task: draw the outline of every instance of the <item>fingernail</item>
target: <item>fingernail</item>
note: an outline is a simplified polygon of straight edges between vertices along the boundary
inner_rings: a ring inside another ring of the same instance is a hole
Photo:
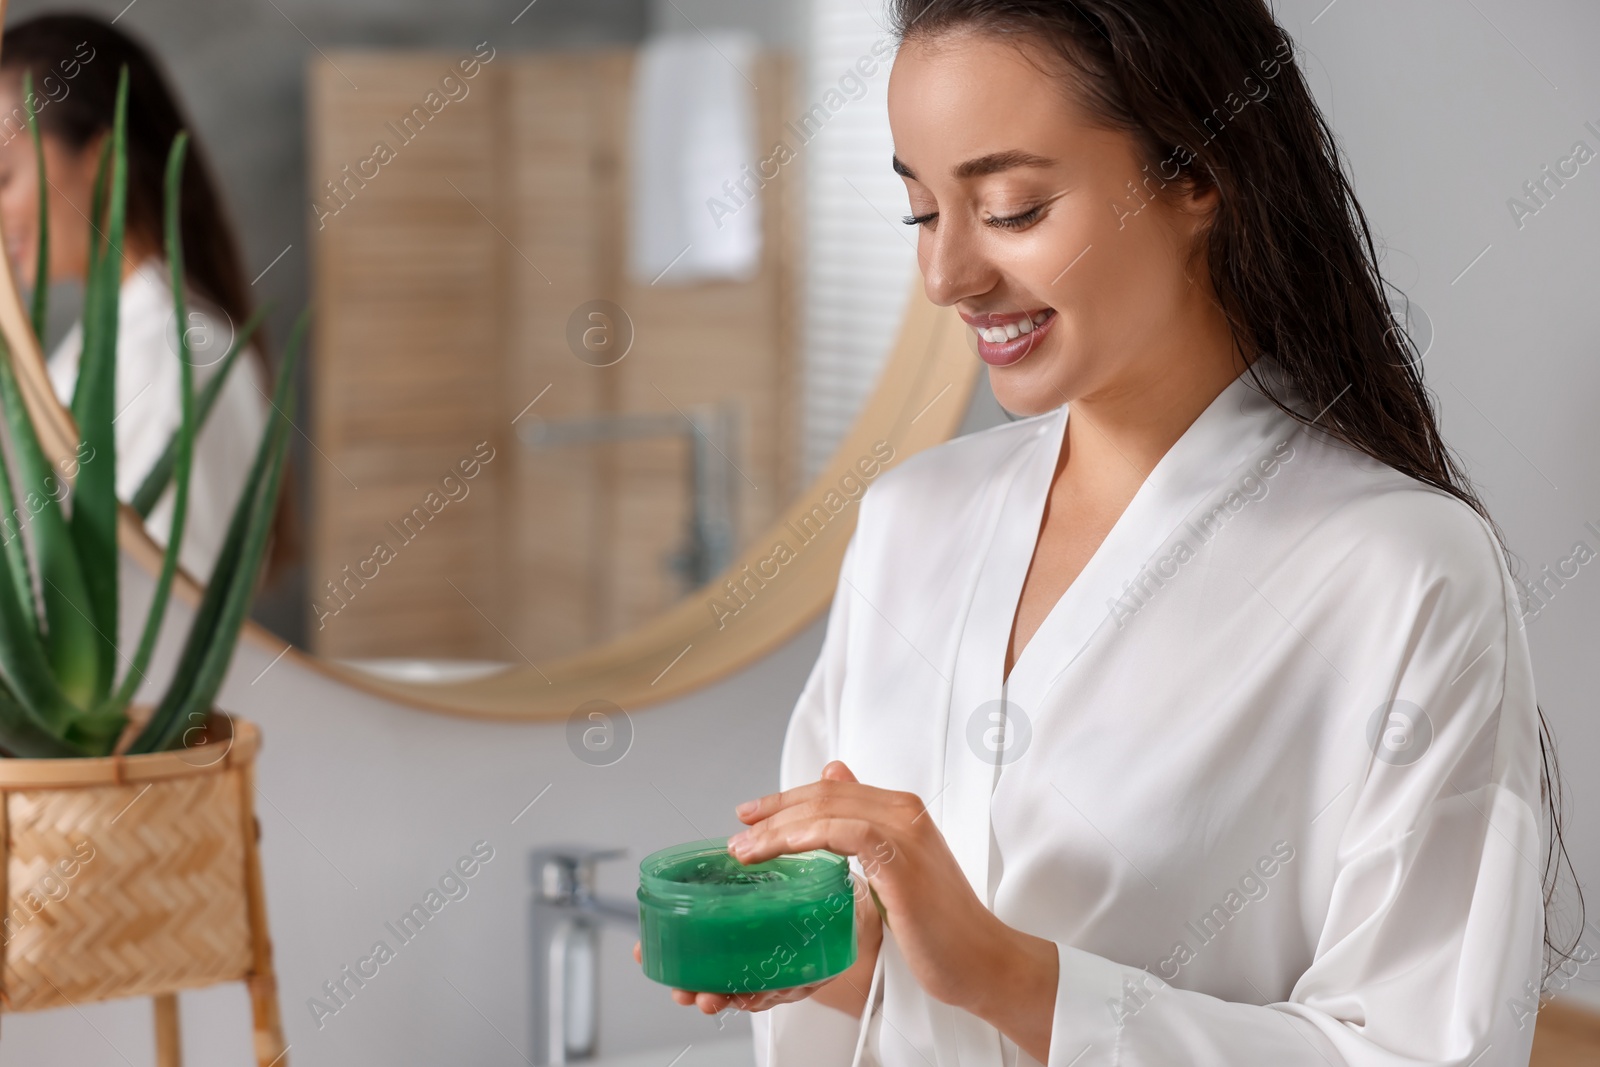
[[[739,852],[744,850],[749,844],[749,840],[748,832],[741,832],[731,836],[728,841],[728,846],[730,851]]]
[[[759,801],[749,801],[739,804],[736,808],[736,814],[743,816],[753,813],[759,806]]]

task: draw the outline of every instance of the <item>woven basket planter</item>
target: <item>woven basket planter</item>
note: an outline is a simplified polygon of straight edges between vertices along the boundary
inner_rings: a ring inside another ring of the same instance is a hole
[[[261,737],[254,724],[213,715],[202,743],[171,752],[103,759],[0,759],[0,844],[3,848],[3,967],[0,971],[0,1011],[23,1012],[139,995],[156,996],[158,1062],[176,1062],[176,991],[240,980],[250,984],[258,1061],[282,1067],[286,1063],[264,906],[253,801],[253,762]]]

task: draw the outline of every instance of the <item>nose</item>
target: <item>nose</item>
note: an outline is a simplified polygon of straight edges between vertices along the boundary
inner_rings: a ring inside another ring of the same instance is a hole
[[[989,292],[995,287],[998,271],[985,255],[976,234],[963,222],[941,217],[935,229],[923,228],[919,238],[918,257],[923,276],[926,297],[937,306],[950,306],[965,298]]]

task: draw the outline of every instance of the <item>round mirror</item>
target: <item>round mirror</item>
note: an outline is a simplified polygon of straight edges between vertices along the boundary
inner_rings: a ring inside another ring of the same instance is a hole
[[[79,332],[74,269],[86,240],[97,135],[83,132],[129,54],[146,54],[150,72],[131,77],[129,147],[165,157],[170,112],[193,136],[182,219],[191,311],[177,324],[151,198],[131,188],[119,335],[119,491],[130,504],[177,415],[174,367],[182,328],[200,391],[219,381],[199,441],[183,565],[202,584],[269,407],[272,375],[303,306],[313,309],[296,400],[294,462],[250,638],[369,690],[428,708],[496,716],[563,716],[592,698],[634,706],[690,691],[764,654],[810,621],[829,602],[859,497],[880,473],[962,427],[979,365],[960,319],[924,299],[883,104],[893,43],[866,5],[836,0],[663,4],[640,0],[549,0],[527,5],[390,3],[379,13],[251,0],[209,17],[146,8],[115,25],[132,41],[74,42],[71,22],[38,27],[39,4],[12,4],[0,69],[8,115],[22,103],[21,71],[32,72],[51,192],[50,314],[43,347],[34,340],[24,299],[35,289],[28,199],[12,195],[0,324],[14,349],[34,356],[27,383],[51,452],[69,456],[76,440],[66,407]],[[124,511],[124,545],[153,571],[167,531],[161,498]],[[6,167],[22,175],[35,159],[25,123],[7,122]]]

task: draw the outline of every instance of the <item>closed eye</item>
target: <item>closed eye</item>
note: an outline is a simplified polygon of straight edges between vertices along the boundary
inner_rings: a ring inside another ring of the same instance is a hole
[[[987,220],[990,224],[1007,229],[1018,229],[1023,228],[1038,219],[1044,209],[1044,205],[1039,205],[1021,214],[1007,217],[992,217]]]
[[[992,225],[1006,229],[1023,229],[1038,219],[1043,211],[1045,205],[1040,205],[1018,215],[1003,217],[990,217],[986,221]],[[923,226],[937,218],[938,212],[931,212],[920,215],[911,215],[903,216],[901,221],[907,226]]]

